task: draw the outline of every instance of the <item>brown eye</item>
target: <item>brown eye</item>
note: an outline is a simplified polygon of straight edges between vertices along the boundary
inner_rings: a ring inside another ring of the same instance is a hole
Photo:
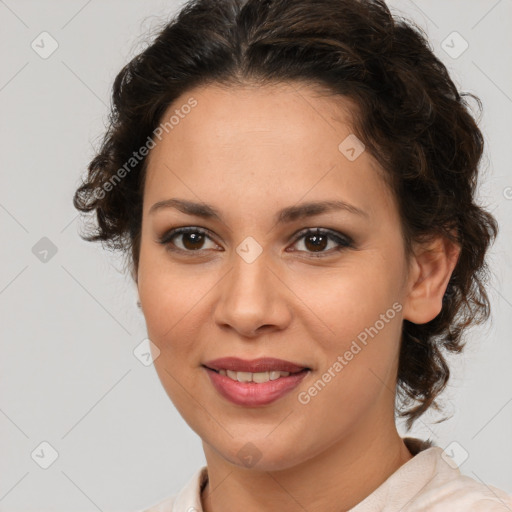
[[[309,252],[316,256],[330,255],[334,252],[339,251],[352,246],[352,240],[347,236],[319,228],[304,232],[296,239],[295,244],[302,240],[305,250],[300,252]],[[329,246],[329,242],[333,242],[330,248],[335,250],[324,250]],[[319,253],[317,255],[313,253]]]
[[[207,239],[210,239],[206,232],[198,228],[190,227],[185,228],[181,228],[173,230],[163,235],[159,242],[160,243],[170,250],[173,250],[187,252],[192,252],[205,249],[204,245]],[[213,243],[214,249],[218,246]],[[179,242],[181,238],[181,247]]]
[[[182,242],[186,249],[193,250],[200,249],[204,243],[205,236],[201,233],[184,233],[180,236],[182,236]]]
[[[314,252],[324,250],[328,244],[329,240],[328,236],[321,234],[320,235],[316,234],[311,234],[304,237],[304,243],[306,248]]]

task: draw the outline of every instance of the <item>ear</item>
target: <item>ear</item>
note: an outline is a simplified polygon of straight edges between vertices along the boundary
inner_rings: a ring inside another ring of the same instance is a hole
[[[136,267],[134,263],[131,260],[129,270],[130,275],[136,286],[138,289],[138,267]]]
[[[137,290],[137,306],[140,310],[141,308],[140,295],[139,296],[138,290],[139,286],[138,285],[138,269],[134,267],[133,263],[130,269],[130,271],[131,278],[132,278],[135,284],[135,286]]]
[[[425,244],[420,244],[415,247],[414,254],[411,258],[407,288],[408,292],[404,301],[403,318],[417,324],[427,323],[435,318],[442,311],[442,300],[452,273],[457,263],[460,253],[460,246],[443,236],[439,236]]]

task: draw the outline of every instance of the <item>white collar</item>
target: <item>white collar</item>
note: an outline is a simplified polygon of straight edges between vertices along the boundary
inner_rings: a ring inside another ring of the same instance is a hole
[[[428,510],[434,512],[466,512],[477,503],[483,508],[477,510],[492,512],[510,512],[512,508],[512,495],[494,487],[483,484],[467,476],[462,475],[458,467],[449,461],[440,447],[432,445],[432,441],[423,441],[419,439],[405,437],[404,442],[414,456],[404,464],[367,497],[353,508],[349,512],[409,512]],[[197,470],[178,494],[143,512],[204,512],[201,503],[201,493],[208,480],[207,465]]]

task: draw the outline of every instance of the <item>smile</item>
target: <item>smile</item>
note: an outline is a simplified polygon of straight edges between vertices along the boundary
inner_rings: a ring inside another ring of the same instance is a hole
[[[281,377],[288,377],[290,374],[290,372],[280,371],[270,371],[253,373],[249,372],[236,371],[221,369],[217,371],[221,375],[227,376],[233,380],[240,382],[247,382],[262,383],[279,379]]]
[[[218,394],[233,404],[249,407],[261,406],[269,404],[285,396],[298,386],[310,371],[306,368],[295,373],[277,371],[255,372],[240,372],[229,370],[216,370],[203,366],[214,388]]]

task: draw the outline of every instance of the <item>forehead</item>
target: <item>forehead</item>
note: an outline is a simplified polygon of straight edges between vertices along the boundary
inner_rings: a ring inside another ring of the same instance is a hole
[[[171,146],[173,154],[177,156],[185,152],[190,155],[189,146],[193,144],[196,148],[195,154],[222,148],[230,148],[240,153],[249,153],[256,145],[270,146],[296,146],[308,140],[320,142],[314,139],[324,139],[326,144],[332,143],[332,135],[339,137],[352,132],[352,112],[356,105],[348,98],[335,96],[318,86],[296,82],[259,86],[255,85],[231,86],[216,84],[196,88],[181,95],[170,105],[160,121],[164,129],[162,142],[156,150],[151,152],[157,154]],[[172,118],[173,125],[166,128],[165,123]],[[241,146],[240,141],[251,143]],[[194,108],[188,107],[193,102]]]
[[[365,150],[352,162],[340,149],[340,143],[353,136],[352,116],[356,105],[347,98],[333,95],[318,87],[296,83],[264,86],[224,87],[213,85],[192,89],[175,100],[162,118],[163,123],[174,115],[175,123],[163,135],[149,155],[145,192],[156,201],[165,192],[171,193],[178,189],[190,196],[191,191],[196,196],[243,197],[246,202],[251,198],[256,202],[270,194],[277,201],[286,193],[291,201],[297,201],[307,193],[309,201],[328,192],[342,191],[372,208],[372,193],[388,201],[382,194],[384,184],[379,178],[377,162]],[[193,108],[184,107],[195,103]]]
[[[317,135],[325,136],[326,132],[343,132],[343,128],[352,131],[352,111],[357,107],[349,98],[335,96],[318,86],[298,83],[283,83],[274,85],[256,86],[228,86],[212,85],[195,89],[179,97],[168,109],[171,113],[187,102],[192,97],[197,101],[197,105],[183,121],[189,117],[188,123],[181,122],[174,131],[177,138],[181,135],[190,137],[192,130],[199,136],[209,139],[207,132],[223,143],[236,142],[238,135],[244,136],[248,133],[260,134],[264,141],[269,141],[272,136],[276,141],[299,140]],[[261,134],[268,134],[267,139]]]

